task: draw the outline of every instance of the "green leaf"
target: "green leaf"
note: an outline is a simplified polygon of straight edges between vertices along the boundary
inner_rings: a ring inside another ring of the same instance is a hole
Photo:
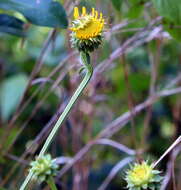
[[[163,16],[164,20],[163,25],[164,25],[164,29],[168,31],[172,37],[180,41],[181,41],[181,36],[180,32],[181,28],[181,1],[179,0],[153,0],[154,5],[160,15]]]
[[[156,8],[159,14],[170,21],[176,24],[181,24],[181,1],[179,0],[153,0],[154,5]]]
[[[25,16],[27,20],[33,24],[41,26],[54,27],[67,28],[68,23],[65,11],[63,7],[62,7],[60,3],[50,0],[1,0],[0,3],[0,7],[1,9],[18,11],[19,12]]]
[[[142,14],[144,7],[144,2],[146,1],[140,0],[131,0],[130,3],[131,3],[131,7],[128,12],[127,15],[127,17],[132,19],[137,18]]]
[[[27,77],[23,74],[19,74],[9,78],[2,83],[0,93],[0,107],[2,118],[3,121],[7,121],[11,115],[18,105],[20,101],[28,81]]]
[[[112,0],[112,3],[115,9],[119,11],[120,11],[122,4],[123,0]]]
[[[141,14],[143,10],[144,6],[143,5],[139,5],[137,6],[132,6],[129,10],[127,14],[127,17],[131,19],[138,18]]]
[[[181,31],[180,33],[181,29],[181,26],[175,25],[173,23],[169,23],[169,21],[168,21],[164,23],[163,24],[164,28],[172,37],[181,42]]]
[[[24,33],[23,28],[24,22],[19,19],[15,18],[15,17],[4,14],[0,14],[0,32],[6,33],[18,36],[25,37],[25,31]]]

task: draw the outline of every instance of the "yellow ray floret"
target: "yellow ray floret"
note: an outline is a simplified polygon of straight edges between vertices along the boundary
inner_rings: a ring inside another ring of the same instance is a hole
[[[74,10],[74,19],[78,19],[79,17],[79,11],[77,7],[75,7]]]
[[[82,16],[86,16],[86,8],[84,7],[82,7]]]
[[[87,14],[86,12],[86,8],[84,7],[82,7],[82,13],[83,14],[79,15],[79,11],[77,7],[75,7],[74,10],[74,18],[73,25],[70,29],[74,32],[76,37],[79,39],[85,39],[85,40],[96,37],[102,33],[104,26],[104,21],[102,13],[99,14],[93,7],[92,10],[91,14]]]

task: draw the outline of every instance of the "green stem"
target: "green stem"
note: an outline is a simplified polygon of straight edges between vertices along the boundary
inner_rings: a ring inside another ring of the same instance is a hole
[[[53,177],[50,176],[48,180],[47,179],[47,184],[48,184],[51,190],[57,190],[56,185],[55,185]]]
[[[86,72],[85,76],[83,80],[78,87],[74,94],[71,98],[63,113],[61,115],[50,133],[41,150],[39,154],[39,157],[43,156],[46,152],[53,139],[61,125],[66,118],[66,117],[71,110],[76,101],[81,94],[84,89],[88,83],[91,78],[91,77],[93,73],[93,69],[90,63],[90,57],[88,53],[81,52],[80,54],[82,62],[86,70]],[[28,184],[31,179],[34,173],[30,172],[23,183],[20,188],[20,190],[24,190]]]

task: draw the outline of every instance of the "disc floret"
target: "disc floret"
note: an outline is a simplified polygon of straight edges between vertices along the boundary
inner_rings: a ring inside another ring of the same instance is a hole
[[[157,170],[154,170],[152,165],[150,165],[145,161],[140,164],[136,163],[126,172],[126,176],[125,180],[127,181],[127,188],[130,190],[138,190],[147,189],[154,190],[159,189],[160,183],[162,179],[163,178],[159,175],[161,172]]]
[[[99,14],[94,8],[92,8],[92,12],[88,14],[85,7],[82,7],[82,12],[80,15],[78,7],[75,7],[74,10],[74,20],[72,21],[72,25],[70,28],[71,32],[72,30],[71,37],[72,46],[78,48],[79,51],[90,52],[94,51],[94,49],[98,48],[101,43],[102,43],[104,24],[105,24],[102,13]]]

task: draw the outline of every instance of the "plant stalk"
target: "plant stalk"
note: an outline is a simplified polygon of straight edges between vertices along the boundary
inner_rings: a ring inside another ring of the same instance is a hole
[[[52,178],[51,175],[47,181],[47,185],[48,184],[51,190],[57,190],[57,188],[54,182],[53,176]]]
[[[180,142],[181,144],[181,134],[173,143],[163,154],[153,165],[154,169],[160,162],[160,160],[161,162],[163,158],[169,153],[171,152],[169,151],[172,151]]]
[[[47,151],[54,137],[60,128],[63,122],[66,118],[67,114],[68,115],[76,101],[79,97],[84,89],[87,85],[90,80],[93,73],[93,69],[90,63],[90,58],[89,54],[84,52],[80,52],[80,55],[82,62],[84,69],[85,67],[86,73],[84,78],[73,95],[70,100],[65,109],[61,115],[50,133],[41,150],[38,156],[39,157],[43,156]],[[28,184],[31,179],[34,173],[30,172],[23,183],[20,188],[20,190],[24,190]]]

